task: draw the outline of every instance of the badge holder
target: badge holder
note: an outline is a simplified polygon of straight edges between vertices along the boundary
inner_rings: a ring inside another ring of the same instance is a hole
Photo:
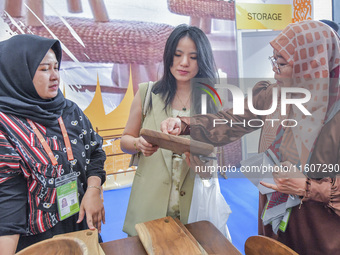
[[[55,183],[57,194],[57,203],[60,220],[61,221],[79,212],[80,208],[79,206],[78,193],[77,180],[77,176],[75,172],[73,172],[66,175],[59,177],[55,179]]]

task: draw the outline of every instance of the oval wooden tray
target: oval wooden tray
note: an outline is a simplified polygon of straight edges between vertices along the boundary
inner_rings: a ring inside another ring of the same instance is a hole
[[[179,136],[172,135],[166,134],[161,132],[148,129],[141,129],[140,134],[146,141],[154,145],[158,145],[161,148],[170,150],[176,153],[181,155],[185,152],[189,152],[195,154],[207,156],[212,153],[214,148],[213,145],[186,138]]]

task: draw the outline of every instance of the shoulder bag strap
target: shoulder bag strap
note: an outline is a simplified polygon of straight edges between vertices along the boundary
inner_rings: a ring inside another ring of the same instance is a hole
[[[150,103],[151,99],[151,95],[152,87],[154,83],[151,81],[149,81],[148,84],[145,94],[144,99],[142,105],[142,124],[146,115],[147,109]]]

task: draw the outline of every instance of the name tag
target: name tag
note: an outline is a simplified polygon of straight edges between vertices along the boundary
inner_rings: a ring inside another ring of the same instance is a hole
[[[79,204],[78,196],[77,177],[76,173],[73,173],[75,172],[59,177],[55,179],[55,183],[57,194],[57,203],[60,221],[61,221],[79,212],[80,209]]]

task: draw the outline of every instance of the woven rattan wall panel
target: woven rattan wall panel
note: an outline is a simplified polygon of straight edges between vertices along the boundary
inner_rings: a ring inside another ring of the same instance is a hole
[[[46,16],[44,21],[47,26],[66,46],[76,57],[80,62],[115,63],[119,63],[154,64],[162,61],[163,53],[166,40],[173,29],[171,25],[137,21],[111,20],[108,22],[95,22],[91,19],[79,18],[65,18],[85,44],[85,49],[71,34],[71,33],[62,21],[57,17]],[[36,35],[52,38],[44,26],[38,27],[29,26],[22,29],[27,33],[31,32]],[[20,33],[14,25],[10,25],[12,30]],[[70,60],[67,54],[63,54],[63,60]],[[17,22],[24,22],[24,19],[16,19]],[[6,23],[10,24],[10,20],[6,19]]]
[[[221,1],[215,0],[168,0],[168,8],[171,12],[179,14],[184,15],[195,17],[206,18],[220,19],[231,20],[235,20],[235,6],[234,2]]]

